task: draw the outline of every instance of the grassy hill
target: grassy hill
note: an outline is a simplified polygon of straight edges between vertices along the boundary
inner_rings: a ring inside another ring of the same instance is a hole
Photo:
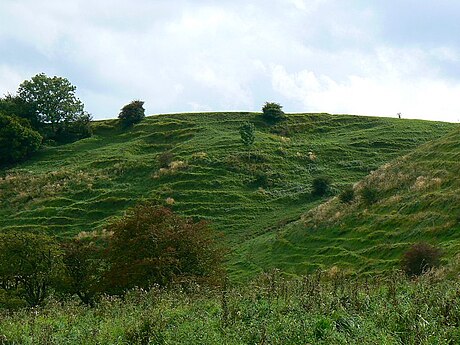
[[[460,250],[460,131],[458,129],[441,138],[423,145],[411,153],[379,168],[354,186],[354,200],[350,203],[343,203],[339,197],[335,197],[304,214],[302,219],[272,233],[268,233],[249,242],[240,250],[242,258],[248,258],[247,253],[251,253],[252,264],[261,267],[277,267],[292,273],[301,273],[315,269],[335,266],[360,272],[378,272],[397,265],[403,253],[413,242],[426,241],[440,246],[444,252],[446,259],[452,259]]]
[[[344,115],[314,114],[291,114],[286,122],[273,126],[266,125],[257,113],[208,113],[151,116],[129,130],[120,130],[115,120],[94,122],[94,136],[69,145],[47,147],[32,159],[15,167],[0,172],[0,231],[41,229],[61,237],[75,236],[83,231],[101,230],[114,217],[122,215],[125,209],[144,199],[155,199],[172,205],[173,209],[184,215],[207,219],[223,233],[232,250],[230,272],[235,277],[242,277],[249,272],[280,264],[289,271],[300,272],[311,267],[306,261],[312,255],[302,230],[276,231],[281,227],[298,219],[300,215],[320,204],[323,200],[311,196],[311,182],[315,176],[326,174],[331,177],[337,190],[350,183],[356,182],[383,164],[431,140],[439,138],[457,125],[447,123]],[[324,264],[335,263],[329,253],[321,257],[319,251],[334,250],[338,258],[350,252],[360,258],[359,249],[343,251],[340,246],[342,235],[335,230],[326,236],[338,236],[337,243],[325,240],[326,232],[314,245],[317,257],[311,262]],[[256,142],[250,153],[241,144],[238,127],[246,121],[253,121],[256,126]],[[168,169],[160,167],[159,156],[166,151],[171,152],[174,157]],[[276,259],[261,254],[266,243],[270,243],[271,253],[276,254]],[[371,237],[360,240],[375,244],[379,239],[379,233],[375,231]],[[282,237],[273,242],[275,233]]]

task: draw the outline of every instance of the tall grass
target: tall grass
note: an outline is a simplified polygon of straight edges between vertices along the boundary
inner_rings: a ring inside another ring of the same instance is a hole
[[[441,270],[433,271],[415,280],[409,280],[398,272],[382,277],[360,277],[348,276],[334,268],[326,272],[322,271],[294,280],[287,280],[277,270],[262,274],[248,285],[211,290],[197,285],[164,290],[155,287],[147,291],[139,289],[132,290],[123,297],[103,297],[95,308],[84,307],[74,300],[59,301],[51,298],[43,308],[12,311],[3,310],[0,314],[0,344],[418,344],[458,344],[460,340],[460,279],[457,270]]]

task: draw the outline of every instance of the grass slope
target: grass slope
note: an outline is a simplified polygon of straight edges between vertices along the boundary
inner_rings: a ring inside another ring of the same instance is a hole
[[[318,268],[325,268],[335,266],[360,272],[379,272],[397,265],[403,252],[414,242],[425,241],[438,245],[443,249],[448,260],[460,251],[460,130],[456,130],[442,138],[423,145],[411,153],[379,168],[354,186],[355,198],[352,203],[344,203],[335,197],[306,213],[301,220],[289,225],[275,233],[268,233],[249,242],[241,250],[241,255],[251,252],[252,263],[262,267],[277,267],[292,273],[301,273]],[[375,202],[369,202],[361,196],[364,189],[374,191],[376,198]]]
[[[275,126],[267,126],[256,113],[207,113],[152,116],[127,131],[120,130],[115,120],[102,121],[94,123],[95,136],[72,144],[46,148],[32,159],[15,167],[0,172],[0,231],[41,229],[62,237],[74,236],[83,231],[102,230],[111,218],[122,215],[125,209],[142,199],[153,199],[174,201],[172,208],[182,214],[210,220],[218,230],[222,231],[235,251],[250,240],[267,233],[271,235],[276,228],[297,219],[299,215],[318,205],[322,201],[309,195],[312,178],[321,174],[329,174],[338,189],[346,184],[358,181],[372,170],[428,141],[439,137],[456,125],[446,123],[344,115],[314,114],[291,114],[287,121]],[[233,259],[230,271],[233,276],[240,277],[254,269],[271,265],[269,258],[262,260],[254,267],[246,257]],[[246,120],[256,124],[256,142],[251,152],[247,152],[241,143],[238,128]],[[174,153],[175,161],[170,169],[160,169],[157,156],[166,151]],[[299,247],[298,262],[309,256]]]

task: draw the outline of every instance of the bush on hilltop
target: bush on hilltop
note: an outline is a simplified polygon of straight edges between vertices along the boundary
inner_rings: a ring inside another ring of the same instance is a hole
[[[263,114],[263,118],[267,121],[273,122],[277,122],[285,119],[285,114],[282,109],[282,107],[280,104],[271,102],[266,102],[262,109]]]
[[[135,100],[130,103],[126,105],[122,108],[120,113],[118,117],[122,126],[127,127],[131,126],[142,121],[145,117],[145,110],[143,106],[144,102],[139,100]]]

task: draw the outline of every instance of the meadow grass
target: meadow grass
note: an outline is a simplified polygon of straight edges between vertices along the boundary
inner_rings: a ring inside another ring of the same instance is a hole
[[[319,268],[325,269],[334,266],[360,273],[382,273],[392,267],[398,267],[401,256],[415,242],[427,242],[441,248],[447,262],[460,252],[460,130],[455,130],[445,136],[421,146],[409,154],[384,165],[354,185],[354,199],[348,203],[343,202],[336,196],[304,214],[301,219],[275,231],[246,242],[241,248],[239,259],[244,265],[245,260],[258,267],[276,267],[294,275]],[[363,191],[373,192],[370,200]]]
[[[0,344],[242,344],[458,344],[460,340],[460,282],[457,262],[454,268],[436,270],[414,280],[409,280],[396,271],[385,276],[350,276],[339,270],[319,271],[313,274],[292,280],[286,279],[278,270],[261,274],[248,285],[211,289],[192,284],[167,290],[155,288],[148,290],[134,289],[122,297],[105,296],[92,308],[80,304],[74,300],[60,300],[56,297],[49,299],[43,307],[12,311],[0,310]]]

